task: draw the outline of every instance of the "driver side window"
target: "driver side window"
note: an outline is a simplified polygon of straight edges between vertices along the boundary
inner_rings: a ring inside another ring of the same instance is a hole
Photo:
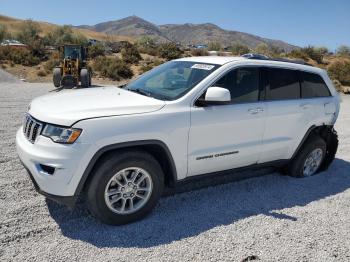
[[[216,86],[228,89],[231,95],[231,103],[244,103],[255,102],[259,100],[259,68],[251,67],[244,67],[242,68],[238,68],[233,70],[229,72],[217,81],[213,86]]]

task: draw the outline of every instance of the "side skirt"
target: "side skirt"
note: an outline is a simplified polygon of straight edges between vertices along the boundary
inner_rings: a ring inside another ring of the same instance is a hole
[[[283,159],[264,163],[260,164],[254,164],[249,166],[232,169],[216,172],[209,173],[188,177],[177,181],[173,188],[167,188],[163,195],[168,196],[180,193],[218,185],[242,180],[265,175],[269,174],[274,171],[275,168],[278,168],[288,164],[289,160]]]

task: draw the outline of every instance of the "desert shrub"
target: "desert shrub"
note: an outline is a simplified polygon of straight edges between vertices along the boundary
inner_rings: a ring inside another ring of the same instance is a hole
[[[336,54],[340,56],[350,56],[350,47],[348,46],[343,45],[339,47],[338,47],[336,51]]]
[[[269,49],[268,45],[264,43],[262,43],[258,44],[254,49],[254,52],[257,53],[265,55],[269,55]]]
[[[335,79],[333,80],[333,84],[337,91],[342,91],[342,86],[339,80]]]
[[[10,33],[8,31],[6,26],[5,25],[1,25],[0,23],[0,42],[1,42],[6,39],[11,38]]]
[[[122,58],[124,62],[132,64],[137,64],[142,58],[139,52],[135,46],[133,45],[127,48],[123,48],[121,52]]]
[[[52,72],[53,69],[60,64],[59,59],[57,59],[53,57],[51,58],[44,64],[44,68],[46,72]]]
[[[105,49],[103,45],[99,43],[95,45],[89,47],[89,56],[92,58],[94,58],[98,56],[103,56],[105,53]]]
[[[332,79],[334,79],[338,80],[341,84],[346,85],[350,85],[350,60],[348,59],[339,59],[334,61],[327,67],[330,76],[331,76]]]
[[[250,52],[250,48],[247,46],[243,44],[238,43],[234,43],[230,48],[230,52],[231,51],[233,55],[242,55]]]
[[[115,58],[99,56],[95,60],[92,67],[95,71],[99,71],[101,76],[110,78],[114,80],[119,80],[122,78],[127,79],[132,77],[133,73],[129,65],[123,61],[117,58]]]
[[[308,47],[301,48],[297,50],[293,53],[294,49],[290,54],[291,56],[296,58],[300,58],[304,60],[312,59],[313,60],[319,64],[322,64],[323,62],[323,58],[328,51],[328,49],[324,48],[318,48],[311,46],[306,46]]]
[[[18,40],[30,46],[32,46],[34,43],[35,42],[39,40],[40,38],[39,34],[41,33],[41,29],[38,23],[31,20],[24,20],[20,26],[20,27],[19,31],[17,35]]]
[[[143,64],[140,68],[141,73],[144,73],[152,69],[153,69],[154,66],[151,64]]]
[[[179,49],[175,43],[169,42],[167,43],[163,43],[159,45],[159,49],[158,47],[160,57],[170,60],[175,59],[181,57],[181,56],[183,52]]]
[[[278,58],[282,57],[285,52],[285,50],[277,46],[272,45],[270,46],[269,46],[268,50],[269,56],[276,58]]]
[[[15,64],[19,64],[27,66],[32,66],[36,65],[40,63],[40,59],[32,54],[28,49],[21,48],[17,48],[9,47],[5,46],[0,48],[0,60],[5,60],[10,61]]]
[[[24,20],[20,26],[19,32],[17,34],[17,39],[21,42],[28,45],[33,56],[35,57],[44,58],[45,56],[45,51],[44,42],[42,38],[40,37],[41,29],[39,24],[38,23],[31,20]]]
[[[157,45],[153,38],[149,36],[144,36],[140,38],[139,38],[136,43],[137,49],[138,49],[140,53],[148,54],[153,56],[157,56],[158,54],[158,50]]]
[[[192,49],[191,51],[191,55],[194,56],[206,56],[208,55],[208,51],[207,50],[202,48],[197,48],[199,49]]]
[[[157,59],[153,60],[145,61],[145,63],[143,63],[141,67],[140,66],[141,73],[145,73],[146,72],[163,63],[163,62]]]
[[[223,48],[222,47],[220,42],[210,42],[208,45],[208,50],[213,51],[219,51]]]
[[[1,64],[1,68],[4,69],[8,68],[7,67],[5,64]]]
[[[73,31],[73,29],[68,25],[64,25],[56,28],[51,32],[48,33],[44,38],[44,43],[47,45],[54,45],[73,44],[79,44],[86,45],[87,41],[86,37],[79,33]]]
[[[287,55],[288,57],[293,58],[301,59],[307,61],[309,58],[307,54],[301,51],[303,50],[300,49],[295,49],[293,50],[289,53]]]
[[[37,73],[37,76],[42,77],[46,76],[47,74],[45,70],[40,69]]]

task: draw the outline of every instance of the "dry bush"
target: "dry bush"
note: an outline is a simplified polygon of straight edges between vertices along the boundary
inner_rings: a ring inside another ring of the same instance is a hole
[[[89,57],[94,58],[98,56],[102,56],[105,55],[105,49],[103,45],[99,43],[95,45],[93,45],[88,49]]]
[[[123,48],[121,52],[122,58],[124,62],[132,64],[137,64],[142,58],[139,52],[135,46],[133,45],[127,48]]]
[[[336,79],[337,80],[343,85],[350,85],[350,59],[336,59],[330,63],[327,69],[329,74],[332,79]]]
[[[32,54],[29,50],[22,48],[15,48],[6,46],[0,48],[0,61],[10,61],[14,63],[15,64],[20,64],[26,66],[32,66],[36,65],[40,63],[40,58],[37,57]]]
[[[206,49],[198,48],[196,49],[191,49],[191,55],[194,56],[206,56],[208,55],[208,51]]]
[[[127,79],[132,77],[133,73],[129,65],[122,60],[115,58],[99,56],[95,60],[92,66],[93,70],[99,72],[101,76],[110,78],[113,80]]]
[[[59,63],[59,59],[54,59],[56,58],[52,57],[44,64],[44,68],[46,72],[51,72],[55,67],[59,66],[60,62]]]
[[[46,76],[47,74],[45,70],[40,69],[37,73],[37,76],[42,77]]]
[[[250,53],[250,48],[247,46],[243,44],[238,43],[234,43],[229,49],[233,55],[240,55],[238,56],[245,54]]]
[[[175,59],[181,57],[181,56],[183,52],[179,49],[175,43],[169,42],[168,43],[164,43],[159,45],[159,53],[160,57],[170,60]]]
[[[144,62],[140,68],[142,74],[143,73],[144,73],[163,63],[162,61],[158,59],[155,59],[153,60],[150,59],[145,61]]]

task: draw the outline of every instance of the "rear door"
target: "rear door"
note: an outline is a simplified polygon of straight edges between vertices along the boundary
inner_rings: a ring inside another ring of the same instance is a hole
[[[260,163],[289,158],[296,142],[296,138],[300,134],[304,132],[305,128],[309,123],[313,116],[313,110],[311,105],[301,99],[301,87],[299,79],[299,72],[295,70],[271,67],[271,68],[263,68],[263,78],[265,79],[266,91],[266,107],[267,111],[266,124],[263,141],[262,152],[260,160]]]

